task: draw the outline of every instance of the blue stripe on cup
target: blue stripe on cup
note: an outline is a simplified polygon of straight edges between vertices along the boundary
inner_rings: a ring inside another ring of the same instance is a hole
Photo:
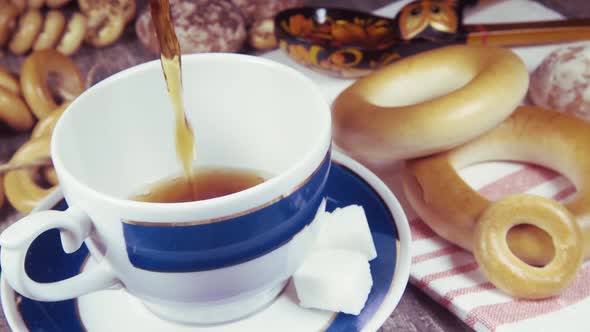
[[[129,259],[132,265],[140,269],[159,272],[194,272],[220,268],[242,263],[266,254],[283,245],[312,221],[324,196],[324,190],[331,163],[329,151],[326,158],[310,178],[290,194],[269,205],[246,214],[218,222],[189,224],[174,224],[138,222],[123,222],[123,232]]]

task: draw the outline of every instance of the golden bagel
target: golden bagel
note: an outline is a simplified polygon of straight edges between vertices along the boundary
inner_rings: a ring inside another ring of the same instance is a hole
[[[63,102],[71,101],[85,90],[85,85],[79,69],[71,59],[55,50],[50,49],[33,52],[24,62],[21,71],[21,90],[26,101],[37,118],[42,119],[49,115],[52,111],[59,107],[51,91],[57,90]],[[60,80],[56,89],[50,89],[48,85],[48,79],[51,74],[56,74]]]
[[[0,121],[5,123],[9,126],[18,131],[22,131],[29,130],[34,124],[34,118],[27,106],[20,96],[20,87],[18,79],[11,74],[11,73],[0,65]]]
[[[493,284],[509,294],[520,298],[539,299],[557,295],[573,281],[583,261],[583,237],[579,226],[574,216],[562,205],[555,201],[547,198],[525,194],[517,194],[508,196],[492,204],[479,219],[475,226],[473,242],[473,252],[480,268]],[[552,260],[543,267],[535,267],[524,262],[513,254],[507,242],[507,234],[512,227],[523,224],[523,222],[535,226],[552,235],[553,247],[558,248]]]
[[[38,122],[33,129],[31,135],[31,139],[33,139],[45,136],[51,136],[53,130],[59,119],[67,107],[69,106],[70,102],[66,102],[53,111],[46,117]]]
[[[50,10],[46,15],[42,31],[40,33],[36,38],[35,42],[33,45],[33,51],[42,50],[52,48],[59,42],[62,35],[66,26],[66,19],[64,15],[61,11],[55,10]]]
[[[333,118],[334,140],[337,145],[355,158],[374,163],[385,163],[398,160],[423,156],[451,148],[475,138],[496,126],[510,115],[521,102],[527,91],[529,79],[527,68],[518,56],[508,49],[452,46],[422,53],[403,59],[355,82],[337,97],[333,105]]]
[[[38,9],[29,9],[26,13],[20,16],[17,28],[13,35],[11,40],[8,45],[13,54],[21,55],[29,51],[33,45],[37,36],[41,31],[43,24],[43,17],[41,13]]]
[[[582,231],[585,257],[590,257],[590,154],[587,149],[590,145],[590,124],[569,115],[531,106],[522,106],[509,118],[496,128],[475,140],[457,148],[431,156],[406,161],[402,176],[404,191],[409,202],[426,224],[442,237],[463,248],[472,251],[474,229],[478,219],[492,203],[469,186],[457,173],[457,169],[480,162],[499,160],[507,160],[534,163],[557,171],[569,178],[578,190],[575,197],[564,206],[574,215]],[[508,243],[515,255],[527,263],[542,267],[553,259],[555,252],[551,236],[538,228],[526,225],[521,225],[512,229],[508,234]]]
[[[65,55],[71,55],[78,51],[83,43],[85,36],[87,28],[87,18],[83,14],[76,12],[70,18],[68,22],[61,40],[56,47],[57,51]]]
[[[16,77],[5,68],[1,66],[0,67],[0,87],[4,88],[5,89],[14,94],[19,95],[20,93],[20,84],[18,78]]]
[[[7,173],[4,177],[4,186],[6,198],[14,208],[23,213],[28,213],[45,197],[54,189],[54,187],[47,189],[40,187],[34,180],[34,173],[37,172],[37,168],[30,168],[28,169],[14,170]],[[39,138],[33,139],[27,142],[19,148],[10,161],[16,163],[28,162],[50,157],[50,136],[44,136]]]
[[[50,113],[47,117],[39,121],[33,129],[31,135],[31,139],[34,139],[46,136],[50,138],[52,134],[54,128],[57,122],[63,113],[70,103],[66,102],[59,107],[55,110]],[[42,171],[44,178],[52,185],[57,185],[58,183],[57,175],[53,167],[45,167]]]
[[[0,120],[8,125],[18,131],[25,131],[31,128],[34,124],[34,119],[27,106],[19,96],[1,87],[0,88]]]

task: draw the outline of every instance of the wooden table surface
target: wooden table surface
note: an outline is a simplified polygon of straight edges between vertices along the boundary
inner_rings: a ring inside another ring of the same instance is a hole
[[[409,331],[432,332],[449,331],[472,331],[469,327],[412,285],[409,284],[399,305],[380,331]],[[78,64],[86,78],[87,85],[89,86],[125,68],[157,58],[145,50],[137,39],[132,23],[119,42],[112,46],[104,49],[84,48],[73,57],[74,61]],[[569,17],[590,17],[590,4],[585,0],[537,0],[545,5]],[[344,7],[372,11],[394,1],[388,0],[308,0],[308,4]],[[0,127],[0,163],[8,161],[16,149],[28,139],[30,133],[18,134],[8,132],[4,127]],[[5,204],[0,210],[0,232],[17,219],[21,217],[9,204]],[[0,52],[0,64],[8,68],[13,72],[18,73],[23,58]],[[0,316],[0,331],[9,331],[3,313]],[[138,8],[143,8],[146,0],[138,0]]]

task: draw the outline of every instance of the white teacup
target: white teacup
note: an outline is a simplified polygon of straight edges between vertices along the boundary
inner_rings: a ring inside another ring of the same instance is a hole
[[[256,57],[233,54],[199,54],[183,56],[184,93],[188,117],[195,130],[197,147],[195,164],[256,169],[272,175],[267,181],[244,191],[213,199],[183,203],[148,203],[129,200],[129,196],[149,183],[181,172],[174,144],[174,119],[159,60],[125,70],[97,84],[85,92],[68,107],[55,128],[51,144],[52,159],[69,209],[65,212],[47,211],[31,214],[11,226],[0,236],[2,272],[9,284],[23,296],[42,301],[65,300],[98,290],[119,286],[143,301],[148,308],[161,317],[180,322],[213,323],[237,319],[258,310],[277,296],[310,249],[316,234],[312,222],[323,197],[323,190],[330,167],[331,120],[329,107],[316,86],[301,74],[283,65]],[[60,229],[63,249],[72,253],[85,241],[97,266],[68,279],[52,283],[38,283],[30,279],[24,269],[28,247],[38,235],[52,228]]]

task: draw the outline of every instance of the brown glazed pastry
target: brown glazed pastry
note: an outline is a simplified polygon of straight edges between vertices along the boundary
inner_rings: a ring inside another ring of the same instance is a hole
[[[248,24],[252,24],[255,20],[274,17],[279,12],[286,9],[303,6],[306,2],[303,0],[232,0],[233,3],[237,5],[246,19]]]
[[[534,71],[531,76],[529,91],[529,98],[535,105],[574,115],[586,120],[590,122],[590,44],[586,44],[559,48],[550,53]]]
[[[228,0],[170,0],[172,19],[174,23],[177,35],[183,54],[210,52],[235,52],[240,50],[246,38],[245,22],[237,7]],[[153,53],[159,54],[159,46],[153,26],[149,7],[148,5],[136,20],[136,32],[143,45]]]

